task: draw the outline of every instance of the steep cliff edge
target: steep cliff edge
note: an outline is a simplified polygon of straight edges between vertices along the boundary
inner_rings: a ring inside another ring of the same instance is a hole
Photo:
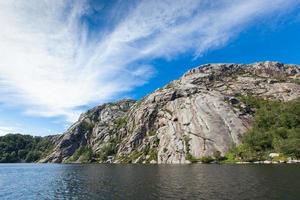
[[[191,158],[199,158],[214,155],[216,151],[224,155],[232,145],[240,144],[241,137],[249,128],[254,110],[242,102],[239,97],[249,95],[267,99],[273,99],[283,101],[290,101],[300,97],[300,71],[298,66],[272,62],[262,62],[251,64],[209,64],[200,66],[189,71],[178,80],[173,81],[164,87],[157,90],[139,101],[129,100],[124,100],[114,103],[105,104],[94,108],[81,115],[78,121],[69,128],[57,141],[54,149],[42,162],[81,162],[85,160],[99,162],[165,163],[189,163]]]

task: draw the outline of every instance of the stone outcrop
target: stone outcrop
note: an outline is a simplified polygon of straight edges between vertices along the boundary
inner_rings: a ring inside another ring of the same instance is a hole
[[[56,146],[51,154],[46,157],[42,162],[65,162],[72,156],[77,149],[83,146],[88,146],[94,153],[94,162],[105,162],[108,155],[116,163],[124,162],[141,163],[189,163],[191,158],[200,158],[204,156],[211,156],[218,152],[223,155],[227,152],[231,145],[239,144],[242,136],[251,126],[252,113],[256,112],[239,100],[239,96],[251,95],[267,99],[289,101],[300,97],[300,71],[298,66],[272,62],[261,62],[252,64],[209,64],[200,66],[189,71],[180,78],[157,90],[139,101],[129,100],[124,100],[114,103],[109,103],[94,108],[81,115],[78,121],[69,128],[56,142]]]
[[[83,146],[89,146],[96,153],[100,151],[103,147],[113,139],[121,138],[125,137],[127,132],[124,122],[121,121],[123,116],[127,113],[129,109],[135,102],[134,100],[124,100],[114,103],[109,103],[99,106],[87,111],[86,113],[81,114],[77,122],[72,125],[68,130],[57,139],[55,143],[55,147],[52,153],[40,162],[64,162],[73,155],[75,151],[79,148]]]

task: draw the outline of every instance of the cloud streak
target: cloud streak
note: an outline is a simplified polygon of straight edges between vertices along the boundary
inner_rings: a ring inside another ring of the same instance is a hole
[[[69,121],[74,121],[81,111],[79,107],[99,102],[104,102],[147,82],[155,73],[154,67],[146,63],[151,59],[160,58],[171,59],[178,54],[192,51],[195,57],[200,56],[207,51],[224,45],[242,31],[257,20],[275,13],[281,13],[297,4],[297,0],[275,0],[269,1],[253,0],[245,1],[241,0],[225,1],[188,0],[140,1],[125,10],[126,15],[107,27],[108,22],[104,27],[91,28],[84,17],[91,16],[91,8],[87,1],[75,1],[50,1],[31,0],[27,1],[18,0],[0,2],[0,102],[9,105],[24,107],[24,112],[31,115],[46,116],[64,116]]]

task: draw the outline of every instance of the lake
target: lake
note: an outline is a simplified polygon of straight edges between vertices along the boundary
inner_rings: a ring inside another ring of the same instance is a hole
[[[300,200],[300,164],[266,165],[257,165],[253,164],[243,165],[222,165],[212,164],[208,165],[204,164],[182,165],[120,165],[98,164],[0,164],[0,200],[11,199],[95,199],[204,199],[210,200],[231,199],[269,199]]]

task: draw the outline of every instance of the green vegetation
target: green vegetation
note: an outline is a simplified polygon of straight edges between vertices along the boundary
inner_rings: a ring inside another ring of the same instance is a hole
[[[141,152],[136,150],[132,152],[130,156],[130,160],[133,161],[137,159],[144,154],[142,153],[144,152]]]
[[[227,157],[222,156],[220,151],[215,151],[213,155],[213,159],[217,162],[221,162],[227,159],[225,158]]]
[[[156,135],[156,131],[152,130],[150,130],[149,132],[148,130],[148,135],[151,136],[152,136]]]
[[[83,121],[79,126],[80,130],[85,133],[86,132],[91,131],[93,129],[93,125],[85,121]]]
[[[98,153],[96,157],[97,157],[102,161],[106,161],[108,158],[108,156],[114,156],[117,152],[117,142],[116,142],[113,140],[109,142],[110,143],[105,144],[103,148],[101,149],[100,153]]]
[[[196,158],[193,156],[191,155],[193,154],[187,153],[186,155],[186,159],[190,161],[192,163],[196,163],[202,160],[199,160],[201,159]]]
[[[134,151],[128,156],[126,158],[124,157],[122,161],[125,163],[131,163],[136,160],[142,156],[144,158],[139,161],[141,162],[145,160],[146,163],[151,163],[149,162],[153,160],[157,161],[158,157],[157,156],[158,153],[156,149],[152,148],[145,148],[144,150],[140,151],[136,150]],[[148,159],[147,157],[148,155]]]
[[[158,160],[158,152],[156,148],[152,148],[150,144],[146,144],[142,149],[136,149],[129,154],[124,154],[120,155],[118,159],[122,162],[120,163],[132,163],[141,157],[141,159],[139,159],[138,163],[144,162],[148,164],[149,163],[153,160],[156,161]],[[156,137],[153,141],[153,144],[157,145],[159,143],[159,139],[157,138]]]
[[[117,130],[126,126],[127,122],[127,118],[125,116],[124,118],[120,118],[116,119],[115,123],[115,127]]]
[[[300,85],[300,79],[299,78],[297,79],[292,80],[292,82]]]
[[[117,139],[113,138],[112,138],[105,144],[103,146],[99,152],[98,153],[94,153],[91,147],[87,146],[82,146],[77,149],[74,153],[66,162],[74,162],[89,163],[97,161],[103,161],[101,162],[107,161],[109,155],[110,156],[115,156],[115,155],[117,152],[118,148],[117,146],[119,141]]]
[[[193,156],[192,155],[190,152],[190,146],[189,141],[192,140],[188,137],[190,136],[185,135],[184,138],[185,148],[186,156],[186,160],[188,160],[192,163],[196,163],[200,161],[200,159],[198,159]]]
[[[200,160],[202,163],[210,163],[216,160],[212,157],[210,156],[203,156],[205,157],[201,157]]]
[[[143,101],[141,100],[140,100],[136,102],[136,106],[138,109],[141,105]]]
[[[140,151],[136,150],[135,150],[128,155],[121,155],[119,158],[119,159],[121,162],[122,163],[131,163],[137,159],[141,156],[143,156],[144,153]]]
[[[228,152],[227,153],[224,158],[224,159],[219,162],[221,163],[225,163],[230,164],[235,163],[239,160],[236,159],[236,155],[230,151]]]
[[[34,137],[29,135],[13,134],[8,134],[0,137],[0,163],[4,163],[27,162],[35,162],[46,156],[51,150],[53,148],[53,144],[50,139],[50,137]]]
[[[190,140],[189,136],[185,135],[184,138],[185,149],[186,155],[186,160],[188,160],[192,163],[196,163],[199,162],[199,159],[196,158],[191,155],[193,154],[190,154],[190,146],[189,142]]]
[[[83,163],[88,163],[92,161],[93,156],[93,152],[91,148],[87,146],[82,146],[78,148],[74,153],[67,161],[68,162],[72,162],[79,161]]]
[[[146,163],[151,163],[149,162],[153,160],[156,161],[158,160],[158,154],[157,149],[150,149],[148,153],[146,154],[150,156],[148,157],[150,158],[146,159]]]
[[[190,138],[188,136],[184,136],[185,147],[186,155],[186,160],[188,160],[192,163],[199,163],[197,162],[206,163],[210,163],[214,161],[218,161],[221,160],[221,153],[219,152],[214,153],[214,157],[208,156],[206,156],[199,158],[194,157],[190,152],[190,143],[189,145]]]
[[[235,160],[233,158],[234,156],[236,160],[248,161],[267,160],[270,152],[277,152],[281,154],[283,158],[288,157],[300,158],[300,99],[292,101],[286,102],[266,100],[261,99],[250,96],[243,96],[239,99],[255,110],[255,113],[252,128],[246,133],[242,139],[242,144],[236,147],[231,148],[231,149],[227,156],[227,159]]]

